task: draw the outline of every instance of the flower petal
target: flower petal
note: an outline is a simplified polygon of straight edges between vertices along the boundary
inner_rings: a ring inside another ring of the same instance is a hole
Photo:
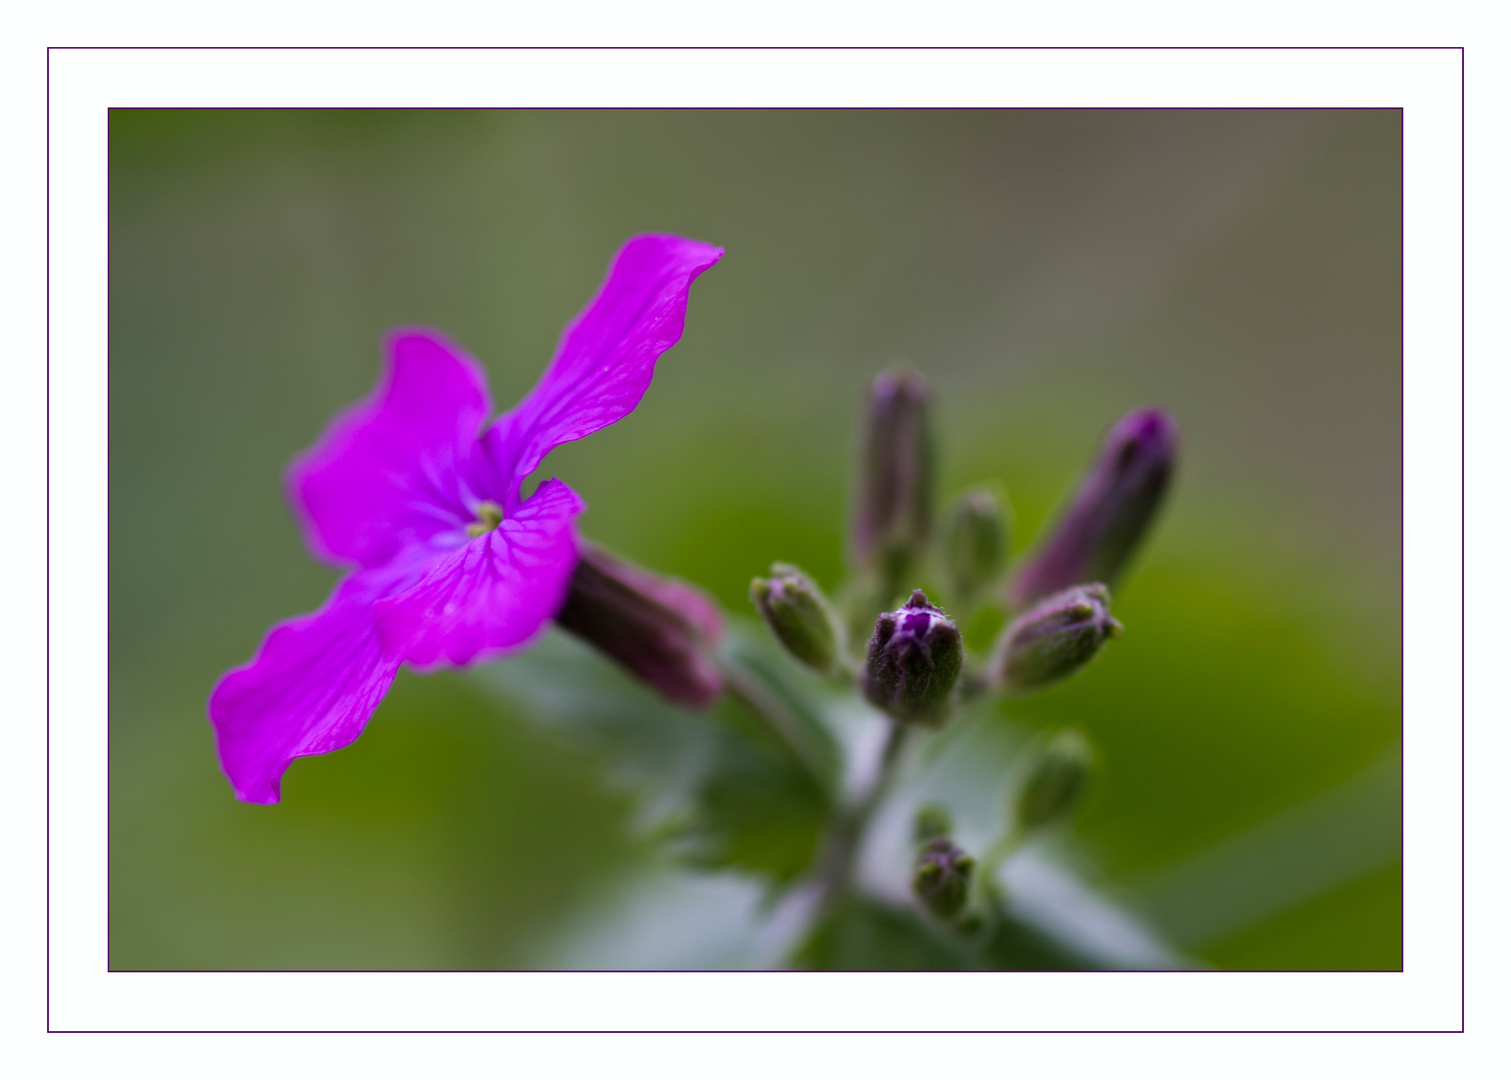
[[[652,379],[656,359],[681,338],[691,281],[721,258],[723,249],[672,235],[656,234],[632,238],[620,249],[598,294],[564,332],[555,357],[534,389],[515,410],[498,420],[485,438],[500,472],[520,480],[532,473],[551,449],[594,432],[624,417],[637,406]]]
[[[422,667],[444,661],[465,665],[481,653],[507,649],[531,640],[562,604],[578,554],[571,521],[586,507],[578,495],[558,479],[548,480],[495,529],[434,560],[416,586],[374,604],[377,626],[387,652]]]
[[[464,481],[482,424],[491,411],[484,372],[475,360],[435,331],[414,329],[394,331],[387,340],[387,367],[372,395],[337,418],[313,448],[296,458],[288,473],[288,490],[314,554],[330,561],[371,567],[383,564],[402,548],[433,539],[438,533],[461,531],[473,515]]]
[[[281,776],[293,758],[335,751],[355,741],[395,676],[400,660],[385,657],[373,622],[371,601],[358,575],[340,585],[320,611],[283,622],[269,632],[250,664],[226,673],[212,692],[207,706],[222,766],[239,800],[268,804],[279,802]]]

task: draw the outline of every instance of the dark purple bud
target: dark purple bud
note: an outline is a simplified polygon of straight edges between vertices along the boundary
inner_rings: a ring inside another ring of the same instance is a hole
[[[938,725],[947,717],[951,693],[962,669],[963,653],[960,631],[942,610],[930,603],[922,590],[915,590],[903,608],[879,615],[868,647],[862,685],[866,698],[898,719]]]
[[[822,591],[799,568],[783,563],[774,563],[770,579],[757,578],[752,581],[750,593],[753,602],[772,633],[791,655],[804,664],[824,674],[835,674],[841,659],[840,633],[838,621]]]
[[[1066,730],[1059,733],[1038,751],[1016,796],[1014,814],[1017,824],[1024,829],[1037,829],[1054,823],[1071,815],[1082,796],[1089,778],[1093,757],[1091,747],[1084,737],[1074,730]]]
[[[564,605],[555,618],[559,625],[591,644],[672,701],[696,708],[708,705],[722,692],[723,680],[712,655],[723,635],[724,623],[715,602],[687,583],[654,575],[581,540],[578,560]]]
[[[1007,596],[1010,607],[1020,609],[1045,596],[1082,582],[1095,581],[1114,583],[1137,548],[1164,497],[1174,467],[1177,449],[1177,431],[1173,420],[1162,410],[1150,407],[1126,415],[1111,430],[1099,456],[1048,538],[1016,574]]]
[[[1120,636],[1124,628],[1109,615],[1110,593],[1101,583],[1076,586],[1044,599],[1009,625],[1000,638],[991,665],[991,680],[998,689],[1019,694],[1037,689],[1075,673],[1096,656],[1107,639]]]
[[[913,883],[913,892],[933,914],[944,919],[953,918],[965,905],[975,864],[975,860],[946,837],[936,837],[923,844],[916,859]]]
[[[856,510],[852,530],[852,554],[857,566],[890,583],[902,577],[928,542],[931,527],[934,472],[932,440],[928,420],[929,389],[921,376],[899,367],[876,376],[871,389],[864,433]],[[883,603],[892,603],[890,594]]]

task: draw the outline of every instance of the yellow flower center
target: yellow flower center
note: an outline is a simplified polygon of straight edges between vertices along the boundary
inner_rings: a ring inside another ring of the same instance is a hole
[[[483,501],[475,509],[477,520],[467,525],[467,532],[470,538],[476,538],[497,528],[503,519],[503,512],[502,507],[492,501]]]

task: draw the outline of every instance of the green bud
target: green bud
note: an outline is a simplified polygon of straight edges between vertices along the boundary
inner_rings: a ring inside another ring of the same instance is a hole
[[[861,686],[868,700],[899,719],[937,725],[947,718],[952,692],[963,665],[963,649],[960,631],[942,610],[930,603],[923,590],[915,590],[903,608],[879,615],[868,648]]]
[[[946,837],[938,837],[925,843],[918,852],[912,886],[914,893],[931,912],[942,919],[950,919],[959,913],[966,903],[975,860],[956,846]]]
[[[1079,732],[1068,730],[1059,733],[1039,750],[1015,798],[1015,819],[1022,829],[1038,829],[1068,817],[1080,801],[1088,782],[1093,756],[1090,745]]]
[[[921,844],[940,837],[947,837],[952,830],[951,816],[946,808],[938,804],[926,804],[918,809],[914,821],[914,841]]]
[[[946,521],[943,538],[944,563],[958,601],[969,601],[996,578],[1004,565],[1008,538],[1008,526],[1001,505],[993,493],[985,489],[975,489],[964,494],[956,501]]]
[[[1107,639],[1120,636],[1124,627],[1109,615],[1110,595],[1102,584],[1078,585],[1046,598],[1008,626],[999,640],[991,667],[991,681],[997,689],[1018,694],[1035,690],[1075,673],[1097,655]]]
[[[838,670],[841,654],[839,623],[824,595],[817,585],[797,568],[786,563],[773,563],[769,579],[756,578],[751,582],[750,596],[769,629],[788,652],[805,665],[825,674],[833,674]]]

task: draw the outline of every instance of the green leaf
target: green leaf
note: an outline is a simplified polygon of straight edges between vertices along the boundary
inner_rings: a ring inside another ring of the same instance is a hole
[[[554,629],[528,652],[487,667],[478,675],[492,688],[524,706],[527,715],[601,760],[612,781],[641,795],[640,824],[692,864],[708,868],[735,868],[761,875],[776,885],[793,880],[809,866],[831,811],[841,766],[839,749],[801,684],[789,682],[788,662],[775,663],[743,626],[731,629],[732,644],[724,657],[731,679],[781,711],[783,729],[775,730],[737,695],[729,692],[707,711],[693,712],[671,704],[578,640]]]

